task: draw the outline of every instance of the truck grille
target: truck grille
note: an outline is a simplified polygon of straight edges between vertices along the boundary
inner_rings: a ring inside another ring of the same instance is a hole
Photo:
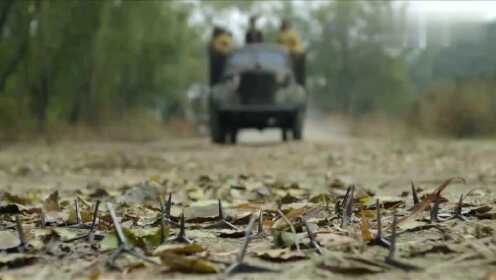
[[[241,75],[240,84],[238,90],[240,96],[240,100],[242,105],[269,105],[274,103],[274,99],[275,93],[277,88],[275,75],[271,73],[261,72],[246,72]]]

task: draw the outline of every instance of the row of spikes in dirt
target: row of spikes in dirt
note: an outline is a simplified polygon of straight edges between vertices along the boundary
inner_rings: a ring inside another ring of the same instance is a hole
[[[411,189],[414,207],[409,215],[399,220],[395,209],[394,211],[390,237],[384,237],[383,232],[381,206],[380,201],[376,199],[377,223],[377,234],[368,244],[372,246],[377,245],[387,248],[389,252],[385,259],[386,263],[403,270],[417,270],[419,267],[400,261],[395,258],[397,232],[397,226],[401,223],[430,207],[430,223],[439,223],[445,220],[439,219],[440,199],[440,194],[453,180],[465,181],[460,178],[451,178],[443,183],[420,202],[415,186],[412,181]],[[161,232],[160,239],[160,244],[173,243],[192,243],[193,241],[187,237],[183,209],[178,224],[171,215],[172,201],[172,194],[169,194],[166,204],[160,199],[160,215],[159,219]],[[253,228],[258,219],[258,227],[256,235],[263,235],[263,210],[260,209],[258,215],[252,214],[245,230],[244,240],[235,261],[224,271],[226,275],[245,272],[274,272],[274,270],[248,264],[244,261],[250,242],[253,238]],[[107,201],[106,205],[114,225],[118,248],[112,253],[107,261],[107,265],[112,268],[116,268],[115,261],[124,253],[154,265],[159,265],[156,261],[146,256],[140,249],[129,244],[119,222],[112,204]],[[85,240],[89,242],[103,239],[103,235],[95,234],[100,203],[98,199],[95,204],[91,224],[86,224],[82,222],[78,198],[75,202],[76,216],[76,223],[68,227],[89,230],[86,234],[64,241],[71,242],[78,240]],[[336,211],[341,219],[341,227],[343,228],[353,223],[353,205],[355,186],[351,184],[342,200],[336,202]],[[4,251],[8,253],[19,252],[25,252],[29,250],[24,234],[22,223],[18,213],[15,218],[19,241],[19,245]],[[206,228],[225,228],[235,230],[240,230],[227,220],[222,207],[222,201],[218,200],[218,221]],[[314,249],[317,254],[322,254],[323,250],[320,244],[316,241],[315,236],[306,220],[302,217],[297,220],[302,223],[309,239],[309,247]],[[467,220],[462,212],[463,200],[463,194],[461,194],[452,216],[463,221]],[[164,228],[167,224],[180,228],[177,236],[167,239]],[[279,208],[277,213],[289,226],[292,232],[296,234],[295,227]],[[40,216],[40,226],[45,227],[44,214]],[[299,242],[295,239],[296,250],[300,253]]]

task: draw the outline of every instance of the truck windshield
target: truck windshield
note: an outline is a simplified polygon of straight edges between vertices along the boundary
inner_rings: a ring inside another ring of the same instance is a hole
[[[272,51],[258,51],[254,52],[241,52],[235,53],[230,56],[228,63],[228,69],[232,71],[233,70],[252,69],[257,65],[265,70],[274,71],[274,72],[287,70],[287,58],[286,54],[280,52]]]

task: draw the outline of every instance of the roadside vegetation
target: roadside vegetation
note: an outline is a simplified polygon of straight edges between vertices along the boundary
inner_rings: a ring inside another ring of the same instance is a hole
[[[309,7],[303,13],[297,4],[287,1],[269,4],[257,1],[210,1],[206,2],[182,1],[23,1],[7,0],[0,3],[0,139],[30,138],[35,133],[53,134],[57,131],[74,128],[88,128],[98,134],[104,131],[108,135],[113,128],[151,127],[151,136],[166,121],[184,117],[187,88],[194,83],[203,83],[206,79],[206,48],[212,27],[236,12],[246,15],[257,14],[266,19],[263,29],[269,39],[274,37],[280,19],[284,17],[291,20],[305,42],[308,56],[309,88],[314,102],[325,112],[343,114],[355,120],[367,119],[371,115],[381,115],[423,134],[462,137],[492,136],[494,131],[496,62],[496,27],[495,23],[453,22],[448,26],[441,20],[430,20],[427,24],[424,43],[419,43],[419,32],[407,18],[408,3],[385,1],[332,1]]]

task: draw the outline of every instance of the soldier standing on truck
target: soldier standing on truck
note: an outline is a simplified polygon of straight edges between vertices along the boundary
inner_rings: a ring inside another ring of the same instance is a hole
[[[209,45],[210,71],[210,84],[211,86],[219,82],[221,78],[222,73],[226,60],[227,54],[231,51],[233,42],[232,37],[229,32],[224,29],[220,27],[214,27],[211,41]]]
[[[280,30],[278,35],[277,42],[286,49],[287,49],[291,56],[294,70],[297,82],[301,85],[305,86],[305,54],[302,46],[300,40],[299,36],[297,32],[291,28],[291,24],[288,20],[284,19],[281,24]]]
[[[299,36],[296,31],[291,28],[291,24],[288,20],[284,19],[281,24],[277,40],[277,42],[287,49],[291,54],[296,53],[303,53],[303,48],[302,48]]]
[[[245,37],[245,42],[248,46],[248,44],[258,43],[262,43],[264,39],[263,37],[263,33],[259,30],[257,29],[256,24],[258,18],[255,16],[251,16],[250,19],[249,29],[248,30]]]

